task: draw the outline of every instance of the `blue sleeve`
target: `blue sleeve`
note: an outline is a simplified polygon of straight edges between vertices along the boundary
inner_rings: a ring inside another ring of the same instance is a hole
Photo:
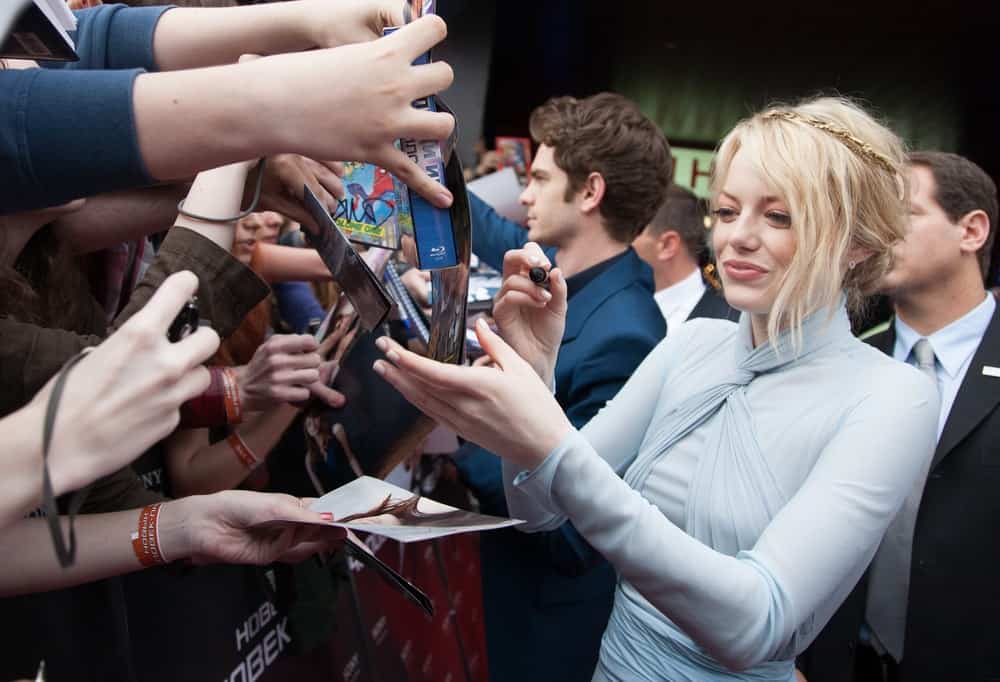
[[[484,263],[501,272],[504,255],[508,250],[521,248],[527,241],[527,230],[515,223],[497,214],[495,210],[472,192],[469,192],[472,232],[472,250]]]
[[[132,102],[133,82],[141,70],[82,71],[28,69],[24,70],[0,70],[0,178],[0,214],[57,205],[73,199],[108,191],[152,184],[156,180],[149,175],[139,149]]]
[[[310,322],[315,319],[323,319],[326,314],[313,292],[310,285],[305,282],[283,282],[271,284],[272,290],[276,298],[281,319],[296,333],[308,333]]]
[[[41,62],[47,68],[71,70],[107,70],[141,68],[150,71],[158,70],[153,53],[153,37],[159,18],[172,7],[167,6],[132,8],[119,4],[102,6],[75,12],[78,28],[73,36],[80,62]]]
[[[486,514],[504,516],[508,514],[503,483],[501,461],[497,455],[471,442],[466,442],[452,456],[460,476],[465,484],[478,499],[481,511]]]
[[[642,361],[664,336],[662,332],[655,336],[652,329],[624,329],[620,326],[609,326],[615,333],[607,333],[593,344],[591,353],[576,364],[567,385],[559,387],[560,401],[565,407],[566,415],[575,428],[580,429],[591,420],[603,406],[616,395]],[[597,324],[591,327],[596,332],[601,326]],[[663,329],[662,318],[656,329]]]

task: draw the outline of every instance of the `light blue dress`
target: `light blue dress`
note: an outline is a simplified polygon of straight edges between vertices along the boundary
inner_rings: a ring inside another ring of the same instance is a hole
[[[797,355],[789,334],[753,349],[748,315],[738,322],[702,319],[686,322],[655,348],[614,400],[580,431],[573,430],[533,471],[522,471],[505,462],[505,485],[511,516],[524,519],[527,533],[558,527],[567,517],[620,574],[614,608],[603,639],[595,680],[745,680],[787,682],[793,679],[793,658],[810,643],[863,574],[891,520],[919,476],[925,476],[934,449],[938,402],[935,386],[919,372],[854,339],[843,306],[807,317]]]

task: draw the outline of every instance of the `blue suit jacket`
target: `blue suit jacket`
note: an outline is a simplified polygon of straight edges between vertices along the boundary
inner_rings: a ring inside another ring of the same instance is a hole
[[[482,568],[490,677],[493,682],[540,680],[586,680],[593,674],[602,635],[610,613],[615,585],[615,571],[590,549],[570,523],[550,533],[526,534],[510,528],[481,535]],[[613,397],[652,348],[665,336],[665,323],[653,297],[652,273],[632,250],[588,283],[569,300],[566,326],[555,370],[556,398],[575,427],[582,427]],[[527,230],[499,216],[487,205],[470,193],[473,251],[485,262],[500,270],[504,253],[527,242]],[[484,513],[507,514],[499,457],[469,442],[455,458],[460,472],[478,497]]]

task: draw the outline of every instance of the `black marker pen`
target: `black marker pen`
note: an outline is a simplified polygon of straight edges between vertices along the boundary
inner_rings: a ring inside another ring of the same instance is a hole
[[[529,273],[529,277],[532,282],[541,287],[549,291],[549,273],[550,272],[539,266],[530,268]]]

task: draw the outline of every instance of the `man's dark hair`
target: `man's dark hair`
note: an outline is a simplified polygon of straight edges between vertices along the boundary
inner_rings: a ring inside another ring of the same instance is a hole
[[[617,241],[629,243],[641,232],[663,200],[671,177],[672,158],[668,142],[657,126],[642,113],[634,103],[619,95],[611,93],[601,93],[584,99],[569,97],[553,98],[534,110],[530,119],[530,132],[535,141],[553,148],[555,164],[568,175],[569,181],[566,197],[567,202],[581,189],[590,173],[599,172],[607,185],[599,210],[609,234]]]
[[[648,225],[651,234],[658,237],[668,230],[677,232],[690,256],[696,263],[700,263],[707,250],[704,207],[696,195],[685,187],[672,183],[668,187],[665,200]]]
[[[910,164],[927,168],[933,175],[936,187],[934,199],[952,222],[957,222],[965,215],[976,210],[985,211],[989,221],[989,236],[977,254],[983,277],[987,277],[995,232],[998,228],[998,202],[996,185],[989,175],[973,162],[957,154],[937,151],[920,151],[909,153],[908,160]]]

